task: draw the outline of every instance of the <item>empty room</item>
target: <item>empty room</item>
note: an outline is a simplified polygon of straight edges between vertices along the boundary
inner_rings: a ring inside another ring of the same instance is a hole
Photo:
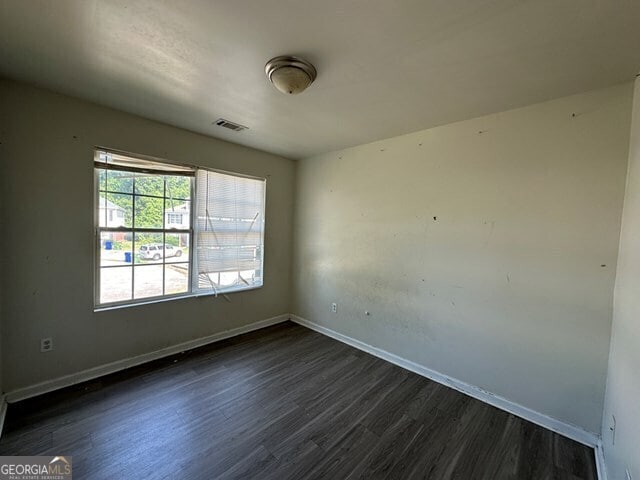
[[[640,480],[640,76],[640,2],[611,0],[292,1],[164,0],[0,0],[0,479],[223,479]]]

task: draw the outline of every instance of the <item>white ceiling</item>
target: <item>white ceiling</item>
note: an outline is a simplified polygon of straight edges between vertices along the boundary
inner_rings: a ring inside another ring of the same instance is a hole
[[[293,158],[299,158],[630,80],[640,69],[640,1],[631,0],[114,0],[0,0],[0,74],[181,127]],[[269,58],[283,54],[302,55],[318,68],[318,80],[302,95],[288,97],[276,91],[264,76],[264,65]],[[237,133],[211,125],[219,116],[247,126],[251,129]]]

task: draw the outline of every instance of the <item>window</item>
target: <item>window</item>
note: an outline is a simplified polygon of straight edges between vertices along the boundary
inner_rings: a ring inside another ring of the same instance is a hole
[[[96,192],[96,306],[103,306],[135,304],[160,298],[223,293],[262,286],[265,180],[148,160],[99,149],[95,154]]]
[[[174,213],[170,212],[168,213],[167,214],[167,222],[170,224],[182,224],[182,218],[183,218],[182,214]]]
[[[222,292],[234,289],[252,288],[262,285],[265,181],[261,179],[250,178],[204,170],[197,170],[197,196],[195,208],[196,214],[195,224],[196,232],[196,261],[198,272],[197,290],[201,292]]]

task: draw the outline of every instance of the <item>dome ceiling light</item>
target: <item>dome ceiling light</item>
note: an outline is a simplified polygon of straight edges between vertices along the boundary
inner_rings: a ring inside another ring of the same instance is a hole
[[[315,79],[317,75],[317,71],[313,65],[307,61],[299,57],[291,56],[278,56],[269,60],[265,66],[265,73],[274,86],[282,93],[295,95],[304,91]]]

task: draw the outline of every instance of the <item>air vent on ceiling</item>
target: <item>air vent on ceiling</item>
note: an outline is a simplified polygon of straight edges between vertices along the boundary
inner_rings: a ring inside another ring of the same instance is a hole
[[[234,131],[239,132],[248,128],[248,127],[238,124],[234,123],[222,118],[220,118],[214,122],[215,125],[229,129]]]

